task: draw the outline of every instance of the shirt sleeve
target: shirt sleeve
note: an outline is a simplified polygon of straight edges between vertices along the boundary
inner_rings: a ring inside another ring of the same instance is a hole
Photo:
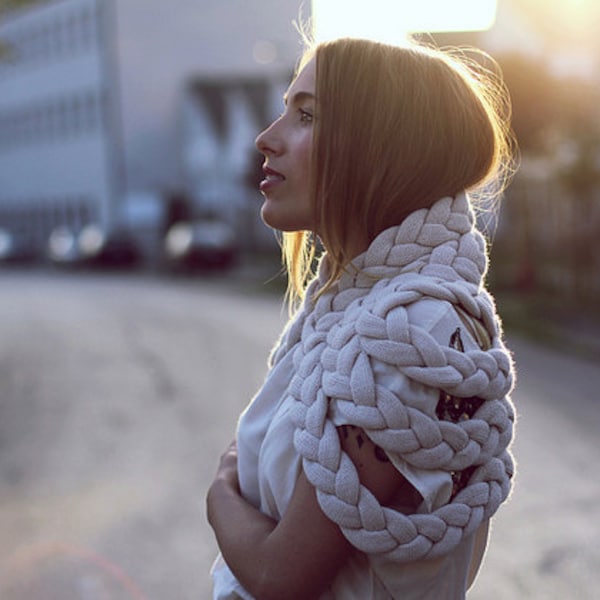
[[[460,327],[462,340],[466,350],[477,348],[477,343],[465,329],[458,315],[450,303],[431,299],[423,299],[407,307],[409,322],[417,323],[431,335],[441,345],[449,345],[452,334]],[[395,366],[371,358],[371,364],[376,383],[388,389],[401,399],[405,405],[415,408],[431,417],[435,416],[440,393],[439,389],[427,386],[410,379]],[[423,502],[418,512],[429,513],[444,505],[450,500],[453,486],[451,474],[445,471],[433,469],[429,470],[416,468],[406,462],[401,455],[391,452],[386,453],[397,470],[409,481],[422,496]],[[330,407],[330,415],[335,426],[351,424],[338,408],[337,404],[333,398]]]

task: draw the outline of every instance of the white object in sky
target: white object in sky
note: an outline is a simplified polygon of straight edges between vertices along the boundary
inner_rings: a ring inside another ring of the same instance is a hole
[[[410,33],[425,32],[474,31],[491,29],[495,20],[498,0],[369,0],[368,2],[348,0],[312,0],[312,15],[315,40],[320,41],[342,37],[359,37],[389,43],[401,43]]]

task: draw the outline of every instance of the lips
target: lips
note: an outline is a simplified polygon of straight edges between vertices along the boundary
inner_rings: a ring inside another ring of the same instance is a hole
[[[285,176],[278,172],[268,167],[263,167],[264,178],[259,185],[261,192],[265,192],[271,189],[278,184],[285,181]]]

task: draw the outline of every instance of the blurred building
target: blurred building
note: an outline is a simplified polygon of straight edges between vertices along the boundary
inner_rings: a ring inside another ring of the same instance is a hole
[[[0,38],[8,51],[0,65],[0,215],[2,225],[26,240],[30,245],[40,245],[56,223],[77,227],[91,220],[108,223],[116,188],[116,144],[107,91],[108,74],[106,28],[97,0],[75,0],[49,4],[14,14],[0,23]]]
[[[15,232],[40,248],[54,228],[65,225],[76,230],[91,222],[109,230],[127,225],[135,227],[136,218],[160,213],[148,209],[148,199],[187,194],[193,202],[205,202],[231,216],[234,206],[249,202],[246,183],[255,166],[252,145],[256,133],[276,114],[274,95],[279,95],[291,73],[300,48],[299,37],[292,23],[299,17],[299,0],[267,0],[251,3],[241,0],[49,0],[4,14],[0,21],[0,40],[7,51],[0,56],[0,225]]]
[[[255,136],[281,111],[283,94],[289,83],[291,73],[284,73],[279,77],[251,78],[245,79],[228,77],[221,79],[201,77],[190,79],[185,88],[181,103],[181,138],[183,181],[188,196],[195,199],[199,217],[221,217],[248,235],[246,246],[260,247],[273,242],[273,236],[260,220],[258,184],[262,176],[261,166],[263,158],[257,151],[254,144]]]

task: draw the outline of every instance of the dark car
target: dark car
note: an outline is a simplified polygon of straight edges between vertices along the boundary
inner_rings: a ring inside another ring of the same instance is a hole
[[[48,253],[50,258],[54,263],[62,265],[122,268],[133,267],[141,261],[141,253],[135,241],[127,232],[118,230],[107,232],[98,225],[92,224],[84,227],[79,232],[75,232],[65,227],[58,228],[52,232],[48,244]]]
[[[235,230],[224,221],[216,219],[202,219],[200,220],[176,223],[170,227],[165,237],[165,253],[169,266],[176,268],[191,269],[224,269],[232,267],[236,262],[239,250]]]

